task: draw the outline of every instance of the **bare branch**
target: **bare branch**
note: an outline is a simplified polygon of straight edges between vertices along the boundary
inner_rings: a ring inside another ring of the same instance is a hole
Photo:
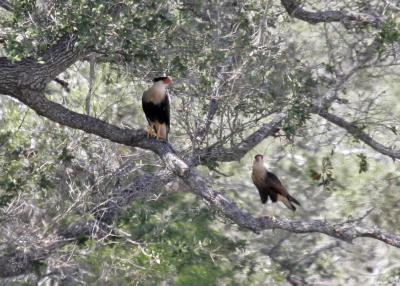
[[[100,206],[95,208],[92,212],[99,221],[110,223],[115,219],[116,219],[123,214],[123,210],[134,200],[136,200],[141,197],[147,197],[152,194],[156,193],[176,177],[170,170],[161,170],[153,174],[147,173],[137,178],[127,186],[114,189],[108,202]]]
[[[70,90],[68,82],[63,80],[59,78],[55,78],[54,81],[56,82],[64,88],[66,92],[70,92]]]
[[[74,243],[85,237],[100,239],[107,239],[108,237],[117,235],[118,231],[110,226],[113,220],[124,214],[124,208],[130,204],[135,199],[139,197],[147,197],[161,189],[170,181],[176,177],[170,171],[162,170],[152,174],[145,174],[137,178],[126,187],[118,188],[113,191],[110,198],[105,204],[98,207],[92,211],[96,219],[87,221],[86,218],[77,221],[66,227],[64,226],[58,230],[56,234],[50,235],[41,240],[34,243],[30,242],[31,247],[27,250],[19,250],[19,245],[11,245],[5,250],[0,250],[0,277],[12,277],[33,272],[35,269],[35,265],[44,261],[58,249],[68,244]],[[12,249],[9,253],[7,249]]]
[[[327,120],[332,123],[344,129],[355,137],[371,147],[375,150],[382,154],[386,155],[394,159],[400,159],[400,150],[393,149],[385,146],[375,140],[370,136],[354,124],[346,121],[343,119],[335,115],[322,110],[315,110],[314,108],[314,112]]]
[[[85,110],[87,115],[90,115],[90,105],[93,92],[93,87],[95,79],[96,73],[96,66],[95,55],[93,54],[91,55],[90,56],[90,70],[88,82],[89,84],[89,88],[88,93],[86,97],[85,104]]]
[[[60,230],[58,234],[39,241],[27,249],[17,249],[13,248],[11,251],[3,250],[0,256],[0,277],[4,278],[11,277],[33,272],[37,269],[38,265],[48,257],[55,251],[63,246],[76,241],[84,236],[95,237],[99,239],[103,238],[109,235],[112,229],[107,225],[101,222],[92,220],[94,221],[82,221],[75,223],[64,229]]]
[[[332,11],[334,10],[312,12],[302,9],[300,1],[296,0],[281,0],[281,3],[290,16],[307,22],[312,24],[323,23],[338,22],[342,23],[347,27],[352,26],[352,24],[373,25],[371,26],[379,27],[382,22],[380,18],[374,15],[367,14],[342,11]]]
[[[200,143],[203,142],[204,138],[206,137],[208,133],[213,119],[218,109],[218,103],[220,95],[220,90],[222,78],[218,78],[214,86],[209,105],[208,111],[204,119],[204,126],[201,127],[197,129],[195,134],[194,136],[196,140]]]

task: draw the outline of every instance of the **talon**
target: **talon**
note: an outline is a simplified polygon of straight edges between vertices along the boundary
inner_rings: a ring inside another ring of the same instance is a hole
[[[157,136],[156,135],[153,128],[154,128],[154,124],[151,125],[145,130],[147,134],[147,138],[153,137]]]

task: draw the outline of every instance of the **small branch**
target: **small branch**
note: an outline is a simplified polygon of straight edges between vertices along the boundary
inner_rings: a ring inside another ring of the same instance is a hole
[[[313,108],[313,112],[319,115],[324,118],[328,121],[344,129],[355,137],[374,149],[375,150],[380,153],[388,156],[393,159],[400,159],[400,150],[393,149],[385,146],[375,140],[370,136],[354,124],[346,121],[343,119],[335,115],[322,110],[314,109]]]
[[[218,109],[218,98],[214,96],[210,99],[210,102],[207,114],[204,121],[205,121],[204,126],[200,127],[196,132],[195,135],[195,139],[199,142],[201,143],[204,139],[208,132],[212,121]]]
[[[165,170],[161,170],[153,174],[145,174],[137,178],[126,187],[118,188],[113,191],[112,196],[105,204],[93,210],[92,213],[96,219],[87,220],[87,218],[80,219],[70,225],[59,228],[56,234],[44,238],[45,244],[40,241],[31,244],[28,251],[23,251],[13,245],[9,247],[10,252],[4,251],[0,252],[0,277],[13,277],[33,272],[35,269],[35,265],[44,261],[58,249],[68,244],[77,242],[85,237],[100,239],[105,239],[116,236],[117,230],[111,227],[113,220],[124,214],[123,210],[134,200],[140,197],[146,197],[164,187],[166,183],[177,177],[169,171]]]
[[[90,54],[90,65],[89,84],[89,88],[88,93],[86,97],[85,104],[85,110],[87,115],[90,115],[90,105],[93,92],[93,87],[95,79],[96,65],[95,57],[93,53],[91,56]]]
[[[47,238],[30,245],[29,249],[12,249],[11,251],[3,250],[0,256],[0,277],[4,278],[18,276],[36,271],[39,264],[58,249],[70,243],[78,240],[85,236],[92,237],[99,239],[109,236],[112,230],[108,225],[98,221],[93,220],[91,221],[82,221],[61,229],[57,235]]]
[[[64,89],[66,92],[70,92],[70,90],[68,82],[65,81],[59,78],[55,78],[54,81],[61,85]]]
[[[368,14],[350,12],[342,11],[331,11],[333,10],[312,12],[303,9],[300,5],[300,1],[296,0],[281,0],[282,5],[290,16],[307,22],[312,24],[323,23],[338,22],[343,23],[346,27],[350,27],[354,24],[371,25],[375,27],[379,27],[382,22],[380,18],[376,16]]]
[[[155,193],[164,188],[166,184],[173,180],[176,176],[170,171],[164,169],[151,174],[147,173],[138,177],[128,185],[126,186],[114,189],[109,200],[105,204],[95,208],[92,212],[95,217],[100,221],[107,223],[111,223],[120,216],[125,208],[131,204],[133,200],[137,200],[139,198],[146,197]]]
[[[299,261],[296,262],[305,266],[303,267],[305,268],[309,268],[312,264],[313,265],[320,255],[321,254],[327,251],[329,251],[342,245],[340,244],[343,244],[338,241],[335,241],[328,244],[317,248],[310,253],[308,254]]]
[[[208,161],[212,161],[227,162],[232,161],[239,160],[245,155],[252,149],[266,138],[273,135],[277,132],[279,127],[285,116],[283,113],[276,113],[273,117],[270,122],[266,124],[240,142],[239,144],[231,148],[226,148],[222,146],[218,143],[214,144],[203,150],[199,150],[198,152],[194,154],[192,159],[190,161],[194,162],[205,163]]]
[[[209,106],[208,111],[205,117],[203,126],[199,127],[194,136],[197,141],[201,144],[204,140],[208,133],[213,119],[218,109],[219,92],[221,85],[221,81],[223,81],[219,78],[218,78],[214,86],[214,88],[211,97]]]

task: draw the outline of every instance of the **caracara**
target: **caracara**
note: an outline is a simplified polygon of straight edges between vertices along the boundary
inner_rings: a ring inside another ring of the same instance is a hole
[[[268,201],[268,197],[274,202],[280,201],[284,203],[287,207],[293,211],[297,210],[294,204],[301,205],[296,199],[289,195],[289,194],[276,175],[268,171],[264,164],[262,155],[257,154],[253,163],[252,176],[253,182],[257,188],[262,202],[264,204]]]
[[[170,101],[169,96],[166,89],[172,82],[169,77],[158,77],[153,79],[153,85],[147,90],[143,93],[142,102],[142,106],[148,122],[150,126],[147,131],[148,135],[154,136],[158,139],[168,140],[168,134],[170,127]]]

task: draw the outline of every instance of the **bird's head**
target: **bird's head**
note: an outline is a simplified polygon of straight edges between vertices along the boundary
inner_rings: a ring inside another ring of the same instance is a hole
[[[258,153],[255,157],[255,161],[260,162],[264,161],[263,160],[263,155],[259,154]]]
[[[164,77],[158,77],[153,79],[154,84],[155,83],[164,85],[165,87],[169,86],[172,82],[172,79],[171,78],[167,76],[162,76]]]

